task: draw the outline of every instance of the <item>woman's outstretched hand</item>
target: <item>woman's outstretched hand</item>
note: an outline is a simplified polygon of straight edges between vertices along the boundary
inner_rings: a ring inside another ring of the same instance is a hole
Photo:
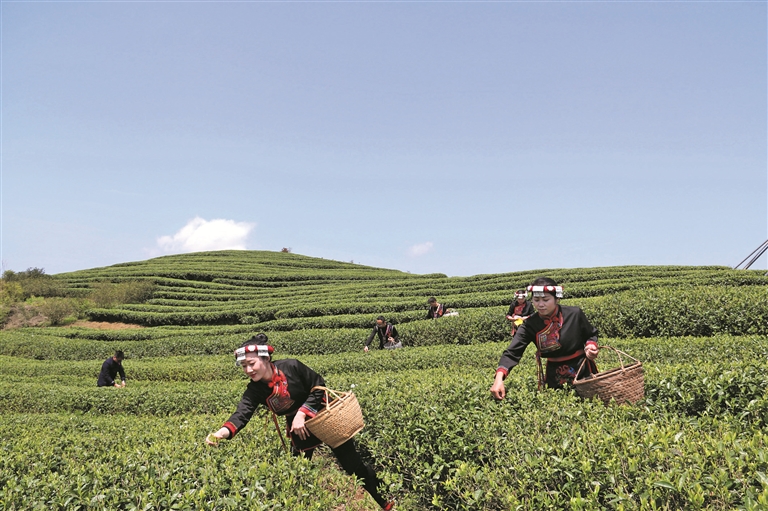
[[[495,378],[494,383],[490,389],[491,394],[493,398],[500,401],[505,398],[506,391],[503,376],[501,372],[497,373]]]
[[[222,427],[217,431],[213,433],[208,434],[205,440],[206,444],[213,446],[218,446],[221,439],[229,438],[229,429]]]

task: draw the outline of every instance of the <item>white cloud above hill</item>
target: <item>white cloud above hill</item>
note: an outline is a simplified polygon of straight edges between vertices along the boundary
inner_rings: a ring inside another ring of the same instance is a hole
[[[409,256],[414,257],[419,257],[424,255],[432,251],[433,247],[433,243],[430,241],[414,245],[408,248],[407,252]]]
[[[175,234],[162,236],[157,239],[157,251],[164,254],[220,250],[245,250],[247,238],[256,225],[255,223],[241,222],[224,219],[214,219],[209,221],[199,217],[191,220]]]

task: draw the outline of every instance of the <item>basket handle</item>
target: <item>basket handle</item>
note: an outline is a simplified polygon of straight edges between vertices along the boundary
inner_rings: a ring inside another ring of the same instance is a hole
[[[625,368],[622,357],[622,354],[630,358],[636,362],[640,362],[639,360],[624,352],[608,345],[598,346],[598,350],[606,348],[613,350],[618,356],[622,372]],[[586,356],[580,365],[578,369],[574,378],[574,384],[578,379],[578,375],[581,374],[582,369],[587,360],[588,360]],[[591,366],[590,369],[590,374],[594,374],[591,371]]]
[[[322,386],[315,386],[310,390],[310,394],[316,390],[323,390],[325,393],[325,401],[326,409],[330,409],[330,401],[328,398],[328,394],[331,393],[335,399],[341,399],[343,396],[340,395],[335,391],[329,388]]]
[[[620,362],[622,367],[622,371],[624,369],[624,365],[621,356],[622,354],[638,363],[641,361],[633,357],[627,353],[617,349],[610,346],[601,346],[597,348],[600,349],[605,348],[609,348],[615,351],[619,357]]]
[[[578,379],[578,375],[582,373],[581,372],[587,360],[588,360],[586,356],[585,355],[584,361],[583,359],[577,370],[573,382],[574,386]],[[594,374],[591,370],[591,366],[592,365],[588,366],[590,373],[590,375]]]

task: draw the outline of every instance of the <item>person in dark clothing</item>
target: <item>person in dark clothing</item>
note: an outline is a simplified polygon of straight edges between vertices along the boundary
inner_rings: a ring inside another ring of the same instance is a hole
[[[445,314],[446,310],[442,304],[438,303],[434,296],[428,299],[429,309],[427,315],[427,319],[436,319],[441,317]]]
[[[571,384],[582,361],[586,358],[588,361],[582,371],[583,375],[598,371],[594,361],[599,353],[598,344],[598,330],[591,325],[581,309],[577,307],[559,305],[559,301],[562,296],[562,287],[557,285],[554,280],[547,278],[537,278],[527,289],[533,293],[533,304],[537,311],[520,325],[511,343],[501,356],[493,385],[490,390],[493,397],[498,400],[504,399],[506,392],[504,381],[510,370],[518,364],[527,346],[532,342],[537,346],[538,381],[539,387],[562,388],[567,384]],[[547,358],[546,371],[542,370],[541,357]]]
[[[105,360],[102,366],[97,382],[98,387],[110,386],[119,387],[125,387],[125,382],[126,378],[122,363],[124,356],[123,351],[117,350],[115,355]],[[121,383],[119,384],[114,380],[119,372],[121,379]]]
[[[364,352],[369,352],[369,347],[375,335],[379,337],[379,349],[392,349],[401,348],[402,344],[398,339],[398,334],[395,326],[385,320],[384,316],[379,316],[376,320],[376,324],[365,342]]]
[[[248,424],[257,407],[263,405],[277,415],[285,416],[288,434],[291,442],[292,455],[303,455],[311,459],[313,452],[323,442],[307,429],[305,419],[314,417],[324,404],[325,394],[323,390],[311,390],[317,386],[326,386],[323,377],[296,359],[283,359],[272,362],[271,358],[274,348],[269,346],[266,334],[258,334],[244,343],[235,351],[236,363],[242,367],[247,376],[251,379],[235,411],[220,429],[206,437],[206,443],[215,446],[222,439],[231,439]],[[380,482],[373,468],[362,461],[352,438],[339,446],[331,449],[346,473],[361,478],[366,490],[384,510],[393,509],[393,502],[388,502],[378,491]]]
[[[515,301],[512,302],[507,313],[506,318],[512,322],[511,335],[514,336],[519,325],[535,312],[533,305],[527,298],[527,293],[525,289],[520,289],[515,292]]]

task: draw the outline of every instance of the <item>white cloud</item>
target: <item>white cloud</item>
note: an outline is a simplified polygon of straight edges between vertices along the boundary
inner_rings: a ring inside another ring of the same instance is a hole
[[[417,257],[422,256],[432,251],[433,247],[433,243],[428,241],[424,243],[414,245],[408,248],[407,252],[409,256],[413,257]]]
[[[157,247],[162,254],[220,250],[245,250],[247,238],[256,225],[255,223],[237,222],[233,220],[217,219],[208,221],[199,217],[196,217],[190,221],[175,234],[171,236],[162,236],[157,239]]]

